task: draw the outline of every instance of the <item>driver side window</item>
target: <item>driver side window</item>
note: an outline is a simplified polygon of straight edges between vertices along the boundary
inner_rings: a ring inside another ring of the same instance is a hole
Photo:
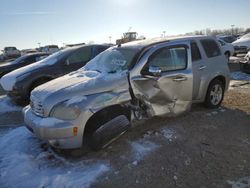
[[[90,60],[91,58],[91,53],[92,49],[91,51],[92,48],[90,47],[85,47],[83,48],[79,50],[78,50],[72,54],[67,58],[67,62],[70,64],[77,63],[84,63]]]
[[[160,49],[157,51],[149,58],[148,67],[152,66],[153,67],[159,67],[163,73],[164,72],[170,71],[181,70],[186,69],[187,65],[187,52],[185,47],[175,47],[173,48],[164,48]]]

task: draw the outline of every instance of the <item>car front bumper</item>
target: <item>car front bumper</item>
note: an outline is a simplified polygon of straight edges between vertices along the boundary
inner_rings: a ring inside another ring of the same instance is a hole
[[[30,107],[26,107],[23,111],[24,117],[24,121],[27,128],[29,130],[35,135],[42,140],[48,143],[54,147],[57,148],[68,149],[79,148],[82,146],[83,136],[83,129],[79,122],[81,122],[76,120],[72,121],[67,121],[59,120],[55,118],[47,117],[49,118],[42,118],[38,116],[33,113]]]
[[[246,73],[250,74],[250,62],[249,61],[247,62],[248,61],[244,61],[239,63],[240,65],[240,67],[241,71]]]
[[[234,46],[234,53],[238,54],[241,53],[247,53],[249,50],[247,46]]]

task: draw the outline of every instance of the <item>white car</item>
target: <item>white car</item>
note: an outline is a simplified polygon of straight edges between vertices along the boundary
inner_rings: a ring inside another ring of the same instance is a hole
[[[20,56],[21,56],[21,54],[19,50],[15,47],[5,47],[3,51],[3,54],[5,58],[16,58]]]
[[[249,33],[245,35],[244,35],[240,38],[231,44],[235,45],[234,46],[235,50],[235,54],[242,53],[247,53],[250,49],[250,33]]]
[[[233,45],[224,41],[220,39],[217,39],[219,42],[221,46],[221,48],[226,57],[229,59],[230,56],[234,55],[235,52],[234,47]]]
[[[56,45],[50,45],[42,47],[41,51],[44,52],[52,54],[60,50],[58,46]]]

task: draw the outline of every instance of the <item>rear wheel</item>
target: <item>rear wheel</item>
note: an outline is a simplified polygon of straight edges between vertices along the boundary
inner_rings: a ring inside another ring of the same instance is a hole
[[[216,79],[211,82],[208,88],[205,101],[205,106],[209,108],[218,108],[221,104],[222,101],[224,97],[224,86],[223,84],[220,80]]]

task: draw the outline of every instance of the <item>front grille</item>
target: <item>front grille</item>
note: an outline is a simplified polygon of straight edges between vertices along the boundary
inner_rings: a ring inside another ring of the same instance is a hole
[[[44,115],[44,111],[42,103],[40,100],[33,96],[31,96],[30,101],[30,105],[33,113],[39,116],[43,117]]]

